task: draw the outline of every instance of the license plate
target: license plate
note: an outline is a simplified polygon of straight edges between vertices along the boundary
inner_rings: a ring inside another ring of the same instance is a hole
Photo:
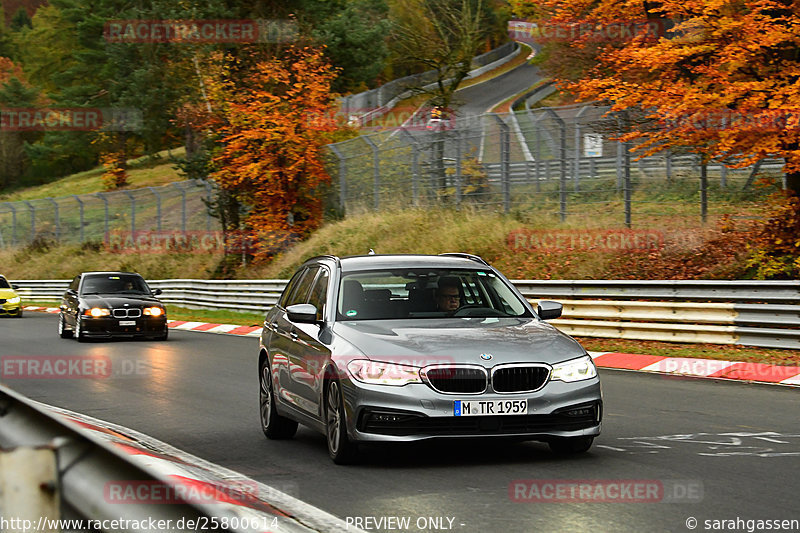
[[[523,415],[528,413],[528,400],[456,400],[454,403],[454,416],[476,416],[499,415]]]
[[[119,323],[120,326],[134,326],[136,325],[136,321],[134,320],[120,320]]]

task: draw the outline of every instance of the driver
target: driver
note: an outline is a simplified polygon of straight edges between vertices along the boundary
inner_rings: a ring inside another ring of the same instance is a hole
[[[437,310],[452,313],[456,311],[461,306],[460,291],[460,281],[454,277],[442,277],[439,281],[435,296]]]

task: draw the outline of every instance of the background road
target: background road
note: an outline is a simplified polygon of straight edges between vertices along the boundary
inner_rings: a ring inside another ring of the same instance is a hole
[[[169,342],[121,341],[83,343],[57,338],[56,315],[29,313],[22,319],[0,319],[1,381],[33,399],[134,428],[194,454],[281,489],[340,517],[411,516],[412,532],[419,517],[450,517],[454,531],[470,532],[593,531],[687,531],[686,518],[694,517],[701,521],[696,531],[703,531],[703,520],[800,519],[797,500],[800,489],[800,429],[797,424],[800,389],[669,377],[601,370],[605,399],[604,429],[589,454],[565,459],[554,455],[541,443],[504,444],[479,442],[431,443],[366,449],[363,464],[349,467],[334,466],[328,457],[323,436],[302,428],[291,441],[266,441],[259,427],[255,338],[172,331]],[[514,503],[508,493],[515,480],[652,480],[691,491],[686,503]],[[7,373],[7,357],[31,358],[92,355],[110,363],[112,376],[77,379],[19,379]]]

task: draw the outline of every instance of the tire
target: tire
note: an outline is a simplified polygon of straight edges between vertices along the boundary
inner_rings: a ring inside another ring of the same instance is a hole
[[[583,453],[589,450],[595,437],[589,437],[580,437],[564,438],[550,441],[549,445],[552,451],[558,454],[562,454],[566,455]]]
[[[66,329],[65,319],[63,313],[59,313],[58,333],[61,338],[69,338],[73,337],[73,332]]]
[[[79,314],[76,318],[76,322],[74,330],[74,336],[78,342],[86,342],[87,340],[82,330],[81,326],[82,320]]]
[[[165,330],[163,334],[154,338],[154,340],[159,341],[164,341],[168,340],[168,331],[169,331],[166,327]]]
[[[15,316],[15,318],[22,318],[23,316],[23,312],[22,308],[20,308],[18,313]]]
[[[288,439],[292,438],[295,434],[298,428],[298,422],[284,417],[278,414],[275,405],[275,399],[273,390],[269,359],[265,358],[260,370],[259,403],[261,424],[262,430],[267,438],[275,440]]]
[[[355,463],[358,455],[358,444],[350,440],[347,433],[346,415],[339,382],[334,379],[329,382],[326,392],[325,410],[326,422],[326,437],[329,455],[335,464],[343,465]]]

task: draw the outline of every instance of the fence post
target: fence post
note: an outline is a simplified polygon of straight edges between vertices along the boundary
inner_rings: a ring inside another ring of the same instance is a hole
[[[135,239],[136,226],[135,219],[135,203],[136,205],[135,197],[129,191],[125,190],[121,191],[131,200],[131,238]]]
[[[510,210],[510,138],[509,127],[496,113],[491,115],[497,122],[501,132],[500,143],[501,165],[500,164],[501,174],[501,187],[503,199],[503,208],[506,215]]]
[[[156,198],[157,212],[157,231],[161,233],[162,227],[162,216],[161,201],[161,197],[154,187],[147,187]]]
[[[16,230],[17,222],[16,209],[11,202],[5,202],[11,210],[12,214],[12,236],[11,241],[12,245],[16,245]]]
[[[369,136],[362,136],[362,139],[371,147],[373,154],[373,175],[374,179],[373,202],[373,207],[376,212],[379,208],[380,169],[379,160],[379,154],[378,147]]]
[[[77,202],[79,206],[80,233],[80,242],[83,243],[85,239],[84,218],[84,203],[78,195],[73,195],[73,197]]]
[[[549,114],[557,123],[559,127],[559,135],[560,139],[559,146],[560,174],[559,184],[560,210],[559,208],[561,222],[565,222],[567,215],[567,193],[566,189],[567,175],[567,159],[566,136],[566,127],[565,122],[552,108],[546,108],[545,112]]]
[[[460,133],[457,129],[455,141],[456,146],[455,169],[455,185],[456,203],[457,209],[459,209],[462,201],[462,187],[461,144],[461,138]]]
[[[700,166],[700,189],[701,211],[701,221],[705,224],[707,220],[707,190],[708,186],[707,179],[707,162],[703,160]]]
[[[104,193],[99,192],[95,194],[104,202],[104,241],[108,243],[109,233],[109,211],[108,200]]]
[[[184,235],[186,234],[186,190],[181,185],[179,181],[173,184],[179,189],[182,198],[181,202],[181,230]]]
[[[582,107],[575,117],[574,132],[575,149],[574,153],[575,157],[574,162],[574,167],[573,184],[575,192],[579,192],[581,153],[581,134],[582,130],[580,120],[584,112],[589,109],[588,105]]]
[[[60,243],[60,224],[59,207],[57,202],[51,197],[44,198],[50,201],[54,207],[54,213],[55,231],[56,241]]]
[[[626,228],[631,228],[632,223],[631,220],[631,213],[632,209],[631,202],[632,188],[631,184],[630,163],[630,156],[629,143],[624,143],[624,200],[625,222]]]
[[[669,184],[672,180],[672,154],[671,150],[667,149],[666,152],[666,179]]]
[[[399,130],[410,142],[412,153],[412,205],[416,208],[419,204],[419,180],[420,176],[419,167],[419,146],[413,135],[405,128],[401,126]]]
[[[30,201],[23,201],[28,207],[30,211],[30,241],[34,240],[36,235],[36,231],[35,226],[36,226],[35,217],[35,208]]]
[[[346,192],[347,188],[346,183],[346,175],[347,171],[345,157],[338,148],[334,144],[327,145],[338,159],[339,163],[339,205],[342,216],[345,216],[346,212]]]

